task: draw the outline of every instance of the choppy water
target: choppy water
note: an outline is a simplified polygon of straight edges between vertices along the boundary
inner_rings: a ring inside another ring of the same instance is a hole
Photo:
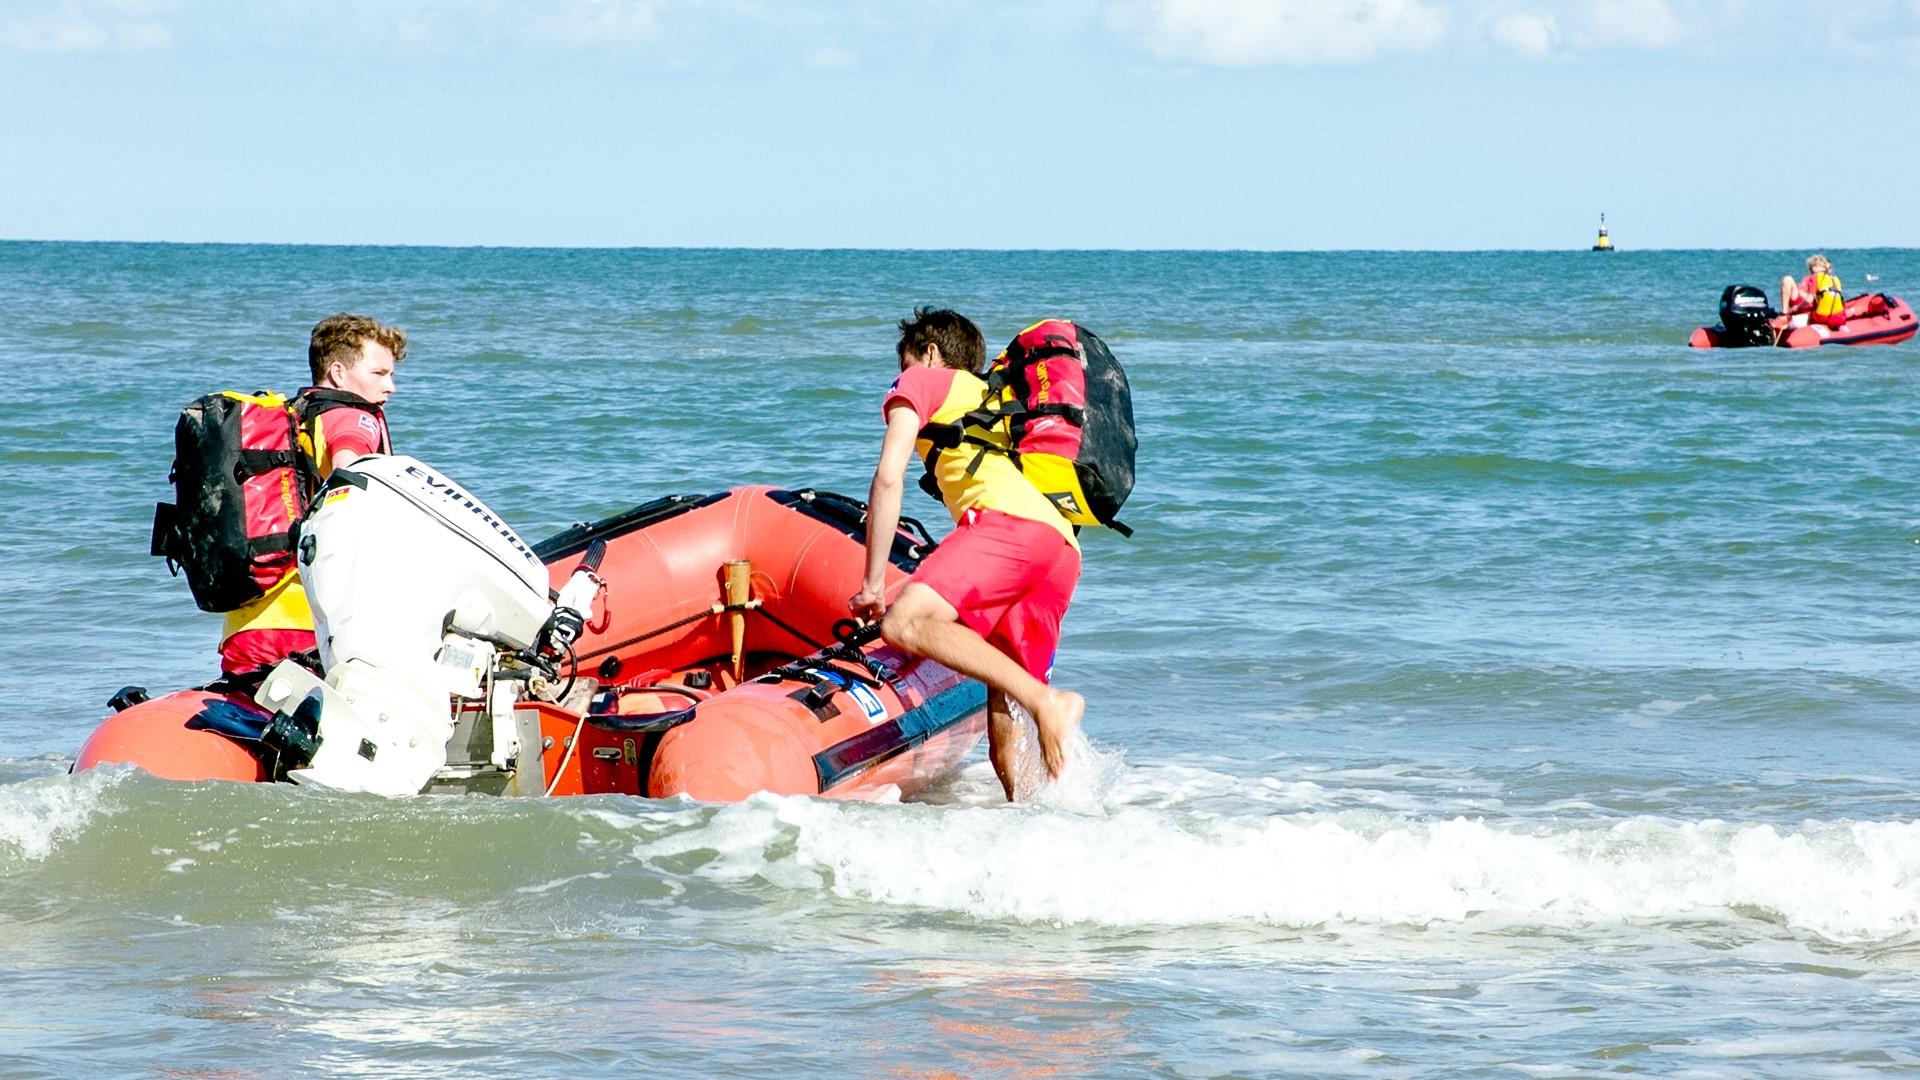
[[[1920,478],[1920,347],[1694,353],[1681,344],[1730,281],[1774,281],[1805,253],[1389,254],[544,251],[0,244],[0,1074],[989,1076],[1852,1075],[1920,1065]],[[363,797],[64,771],[114,688],[175,687],[211,676],[216,625],[144,550],[178,405],[211,388],[298,385],[307,327],[339,308],[379,314],[414,335],[391,414],[401,448],[444,467],[534,537],[657,495],[765,481],[864,492],[897,318],[921,301],[972,313],[996,343],[1039,314],[1074,314],[1107,336],[1133,377],[1144,447],[1132,542],[1093,538],[1058,677],[1088,694],[1093,752],[1043,805],[1005,808],[983,761],[906,807],[763,798],[729,808],[606,797],[554,802]],[[1920,298],[1920,251],[1832,252],[1848,283]]]

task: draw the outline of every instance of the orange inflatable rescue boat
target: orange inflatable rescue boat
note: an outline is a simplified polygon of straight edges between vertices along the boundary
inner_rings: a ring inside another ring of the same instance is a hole
[[[1754,286],[1727,286],[1720,301],[1721,323],[1694,329],[1688,341],[1692,348],[1734,348],[1756,346],[1803,348],[1843,345],[1851,346],[1896,345],[1914,337],[1920,328],[1913,309],[1900,297],[1884,293],[1860,294],[1844,301],[1844,322],[1836,327],[1796,324],[1794,318],[1771,308],[1766,293]]]
[[[315,609],[321,647],[318,670],[286,661],[253,687],[218,684],[151,699],[129,687],[79,753],[75,770],[124,762],[173,779],[284,780],[385,793],[468,792],[527,795],[621,794],[734,801],[756,792],[890,799],[912,794],[959,764],[985,734],[985,687],[937,664],[901,653],[843,617],[864,569],[864,504],[829,492],[748,487],[701,497],[666,497],[528,546],[466,491],[414,459],[374,455],[334,472],[302,532],[298,562]],[[888,579],[897,588],[934,543],[910,520],[894,540]]]

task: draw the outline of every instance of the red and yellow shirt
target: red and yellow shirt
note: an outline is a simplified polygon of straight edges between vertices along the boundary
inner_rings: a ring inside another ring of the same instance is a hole
[[[348,407],[331,409],[318,417],[313,429],[314,455],[321,477],[331,475],[334,453],[344,450],[359,455],[390,452],[390,439],[383,414]]]
[[[1050,525],[1077,549],[1072,526],[1005,454],[985,453],[972,475],[967,472],[979,448],[963,444],[960,448],[940,452],[933,471],[944,503],[957,523],[969,509],[992,510]],[[911,367],[902,372],[889,390],[883,403],[883,416],[900,403],[912,408],[922,427],[929,423],[951,423],[981,405],[987,385],[973,373],[951,368]],[[928,439],[917,440],[916,449],[924,461],[934,448]]]

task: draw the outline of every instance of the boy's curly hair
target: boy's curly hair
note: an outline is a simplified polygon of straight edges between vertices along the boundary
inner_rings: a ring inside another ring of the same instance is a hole
[[[944,367],[979,373],[985,360],[984,337],[972,321],[952,310],[916,307],[913,318],[899,322],[900,337],[896,352],[903,359],[910,353],[916,356],[923,355],[929,344],[938,344]]]
[[[309,364],[313,382],[317,385],[323,381],[328,367],[335,361],[343,362],[350,368],[360,359],[362,343],[370,339],[391,351],[396,365],[405,359],[406,331],[380,323],[371,317],[349,313],[338,313],[320,321],[312,330],[309,349]]]

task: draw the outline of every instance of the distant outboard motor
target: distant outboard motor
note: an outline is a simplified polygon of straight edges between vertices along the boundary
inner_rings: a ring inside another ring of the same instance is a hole
[[[1723,334],[1718,344],[1724,347],[1770,346],[1776,343],[1774,333],[1770,323],[1778,314],[1771,306],[1765,290],[1749,285],[1729,285],[1723,292],[1719,302],[1719,311]]]

